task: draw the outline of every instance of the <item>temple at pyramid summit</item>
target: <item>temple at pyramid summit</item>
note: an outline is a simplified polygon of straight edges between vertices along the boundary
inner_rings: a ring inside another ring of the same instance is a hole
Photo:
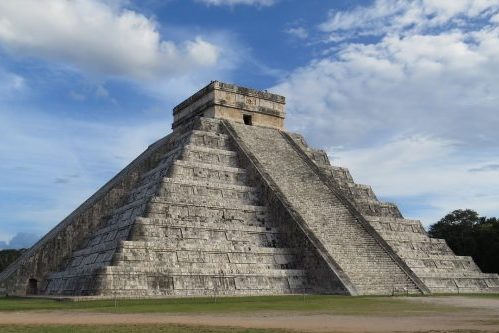
[[[285,98],[279,95],[214,81],[175,107],[171,133],[153,144],[0,274],[0,290],[9,295],[136,297],[235,295],[322,294],[373,295],[499,292],[499,275],[482,273],[471,257],[456,256],[443,240],[430,238],[419,221],[404,219],[396,205],[379,201],[369,186],[355,183],[347,169],[331,165],[325,152],[308,146],[302,135],[285,131]]]

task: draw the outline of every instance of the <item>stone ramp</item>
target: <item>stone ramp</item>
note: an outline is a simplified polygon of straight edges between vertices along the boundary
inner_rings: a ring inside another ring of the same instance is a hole
[[[245,126],[240,124],[225,122],[234,131],[240,141],[251,153],[260,164],[263,170],[277,185],[291,206],[289,208],[297,212],[303,219],[309,229],[345,274],[353,285],[352,294],[391,294],[399,290],[405,290],[409,293],[422,293],[406,273],[393,259],[391,255],[382,247],[371,233],[363,227],[352,213],[305,161],[280,131],[269,128]]]

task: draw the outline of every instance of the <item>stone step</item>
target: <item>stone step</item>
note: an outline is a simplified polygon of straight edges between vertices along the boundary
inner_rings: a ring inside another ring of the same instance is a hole
[[[192,145],[201,146],[218,149],[231,150],[231,147],[229,138],[227,135],[219,133],[202,131],[197,130],[193,130],[187,142]]]
[[[344,186],[343,189],[346,195],[352,198],[357,199],[372,200],[375,202],[379,202],[379,201],[376,197],[371,187],[367,185],[359,184],[354,183],[354,184],[349,183]]]
[[[492,288],[490,287],[483,289],[475,287],[469,288],[458,288],[454,286],[453,288],[445,287],[441,288],[435,287],[431,287],[430,289],[432,293],[437,294],[441,293],[444,294],[454,293],[457,294],[465,294],[469,293],[471,294],[480,293],[484,294],[491,293],[495,294],[499,293],[499,288]]]
[[[201,181],[211,181],[219,183],[226,183],[238,185],[245,185],[247,174],[245,169],[233,167],[227,167],[215,164],[201,163],[190,161],[178,160],[173,163],[171,174],[171,178],[191,179]]]
[[[399,240],[391,240],[390,243],[391,243],[402,246],[408,246],[409,248],[418,249],[420,245],[421,246],[430,246],[434,245],[438,247],[439,246],[447,246],[447,244],[444,239],[439,239],[427,237],[419,241]]]
[[[237,167],[239,163],[236,152],[231,150],[216,148],[211,148],[207,146],[199,145],[189,143],[187,144],[181,144],[162,156],[160,161],[157,166],[142,175],[142,180],[143,184],[153,181],[158,180],[167,175],[171,164],[177,160],[191,161],[196,163],[211,164],[216,166]],[[190,137],[186,137],[185,141],[189,142]]]
[[[206,249],[198,250],[167,250],[151,248],[146,249],[142,248],[122,248],[120,252],[115,255],[116,261],[132,261],[136,260],[152,262],[160,262],[177,264],[180,263],[226,263],[247,264],[284,265],[290,263],[296,262],[297,255],[296,251],[291,252],[287,251],[271,252],[244,252],[210,251]]]
[[[172,163],[177,160],[180,156],[183,150],[183,146],[177,146],[161,157],[161,159],[157,166],[148,171],[141,175],[142,185],[149,183],[149,182],[161,180],[161,178],[167,175]]]
[[[348,169],[348,168],[331,165],[330,169],[335,179],[343,181],[347,183],[352,183],[353,185],[353,179]]]
[[[119,248],[123,251],[126,249],[130,249],[139,250],[143,249],[149,251],[169,252],[174,251],[197,251],[215,253],[238,253],[261,254],[285,254],[283,255],[301,253],[296,248],[274,248],[253,246],[249,245],[239,246],[234,245],[231,247],[223,246],[217,249],[215,246],[207,247],[203,247],[203,244],[198,244],[198,246],[193,245],[185,248],[179,248],[169,242],[169,243],[154,241],[121,241]]]
[[[384,288],[379,288],[371,286],[366,286],[361,288],[357,288],[360,294],[364,295],[375,296],[408,295],[421,295],[421,291],[416,288],[408,288],[402,285],[396,286],[390,287],[388,286]]]
[[[474,277],[430,276],[423,276],[422,279],[431,291],[435,293],[440,292],[451,293],[474,292],[492,292],[499,289],[499,279],[492,279],[488,278]]]
[[[289,288],[275,288],[270,290],[268,289],[235,289],[235,287],[230,289],[207,289],[203,288],[195,289],[167,289],[163,288],[159,289],[158,286],[162,286],[164,283],[155,281],[149,285],[142,288],[130,289],[131,288],[121,289],[103,289],[99,290],[99,295],[106,295],[109,297],[122,297],[128,299],[130,298],[130,294],[134,294],[134,298],[159,297],[204,297],[245,296],[267,296],[293,294],[301,294],[305,292],[310,293],[309,288],[303,289],[297,288],[293,289]],[[92,292],[85,291],[84,295],[93,295]],[[161,280],[161,278],[156,278],[156,280]],[[70,293],[69,295],[74,295],[74,293]],[[155,277],[151,277],[153,280]]]
[[[218,234],[212,233],[212,239],[202,238],[206,235],[201,235],[195,238],[195,235],[190,236],[193,238],[168,238],[167,240],[159,238],[135,237],[130,241],[143,241],[152,244],[156,243],[155,246],[161,245],[167,241],[170,246],[174,246],[179,249],[193,250],[202,248],[207,250],[216,251],[228,251],[228,252],[247,248],[250,249],[260,247],[279,247],[283,245],[277,240],[269,240],[266,234],[261,238],[259,234],[249,235],[243,239],[233,239],[227,240],[226,232],[221,232]]]
[[[450,255],[454,254],[445,242],[437,242],[440,240],[431,239],[431,241],[425,242],[398,241],[393,240],[388,242],[401,257],[408,257],[412,256],[411,252],[427,252],[428,254],[445,255]]]
[[[114,275],[115,274],[135,274],[154,273],[163,275],[182,276],[190,276],[194,275],[201,276],[215,276],[234,277],[243,276],[248,277],[252,276],[257,277],[277,277],[300,276],[306,276],[306,272],[304,270],[296,269],[261,269],[260,271],[250,272],[228,272],[217,270],[217,268],[207,269],[199,268],[185,269],[181,267],[159,267],[146,265],[140,266],[134,266],[133,267],[125,266],[106,266],[105,268],[106,274]]]
[[[135,188],[128,193],[127,203],[132,203],[135,201],[143,199],[147,199],[157,194],[162,182],[162,179],[156,179],[146,182],[142,182],[141,185]]]
[[[99,267],[111,264],[111,263],[116,252],[115,250],[109,250],[104,252],[96,252],[85,255],[78,256],[75,254],[72,256],[70,264],[66,268],[65,272],[73,270],[84,271],[91,271]]]
[[[201,241],[210,240],[214,242],[243,242],[265,247],[275,247],[282,246],[283,242],[286,238],[284,234],[279,233],[261,232],[230,231],[224,230],[205,229],[182,227],[183,228],[161,227],[146,227],[137,223],[133,228],[128,239],[131,240],[157,241],[161,240],[171,242],[179,242],[179,246],[182,240],[186,241],[191,240],[199,240]]]
[[[393,217],[401,217],[401,214],[398,208],[395,204],[386,202],[381,202],[376,199],[368,198],[354,198],[354,202],[356,207],[362,211],[362,214]]]
[[[244,274],[267,275],[266,273],[270,271],[281,270],[289,271],[298,269],[298,266],[296,262],[290,262],[286,264],[256,263],[222,263],[218,262],[214,263],[192,262],[179,262],[175,263],[160,261],[144,261],[123,259],[117,262],[117,267],[128,267],[133,266],[133,270],[145,270],[149,272],[161,267],[161,272],[176,273],[198,275],[215,275],[213,274],[228,276],[233,275]]]
[[[187,228],[192,228],[209,230],[228,231],[248,232],[253,233],[279,233],[281,230],[270,225],[262,226],[255,220],[255,224],[247,223],[251,221],[231,220],[217,220],[213,219],[197,220],[183,220],[168,218],[170,219],[158,218],[149,218],[139,217],[134,223],[154,228],[158,227]]]
[[[243,184],[233,184],[213,178],[190,179],[183,177],[177,176],[172,178],[164,177],[164,178],[152,180],[132,190],[128,195],[128,203],[153,196],[166,196],[170,194],[179,195],[183,195],[191,197],[197,196],[218,195],[224,198],[256,198],[257,194],[257,188],[246,186]],[[193,189],[188,190],[187,188]]]
[[[392,241],[396,242],[400,241],[421,242],[431,242],[431,238],[424,234],[412,232],[396,231],[384,231],[381,233],[384,239],[388,242],[392,242]]]
[[[305,279],[303,275],[298,273],[291,275],[279,273],[266,276],[258,275],[234,275],[230,276],[218,275],[188,275],[164,273],[150,273],[145,276],[142,272],[116,272],[108,275],[106,283],[109,287],[109,295],[118,294],[120,290],[132,290],[138,295],[140,295],[139,290],[143,290],[146,295],[152,292],[156,295],[162,292],[168,295],[182,295],[186,296],[199,295],[223,295],[224,291],[228,291],[227,295],[264,294],[289,293],[295,290],[300,290],[307,288]]]
[[[371,225],[380,233],[383,234],[386,232],[410,232],[414,233],[427,234],[426,231],[420,223],[404,223],[392,222],[382,221],[380,222],[370,221]]]
[[[404,259],[410,268],[414,269],[418,268],[423,269],[445,270],[448,269],[461,270],[480,271],[479,267],[477,266],[471,258],[464,258],[455,256],[453,259],[448,259],[444,260],[440,259]]]
[[[191,216],[177,217],[179,216],[171,217],[144,217],[159,225],[164,225],[164,226],[181,224],[179,225],[189,225],[203,227],[209,227],[218,228],[221,226],[227,226],[227,228],[240,227],[252,227],[273,228],[274,223],[268,214],[248,215],[245,219],[226,216],[218,216],[214,215],[210,216]]]
[[[237,167],[237,153],[224,146],[218,146],[215,148],[205,145],[198,145],[192,142],[193,140],[199,142],[199,139],[196,139],[196,135],[211,135],[207,132],[197,131],[192,131],[194,132],[184,134],[177,146],[162,156],[158,165],[141,176],[144,183],[160,179],[166,175],[172,162],[179,159],[183,159],[207,164],[224,165],[231,167]],[[227,139],[227,135],[222,135],[223,140]],[[215,134],[217,137],[221,135]]]
[[[110,252],[125,251],[125,249],[132,249],[136,251],[141,251],[146,248],[149,251],[165,252],[180,251],[191,251],[235,253],[264,253],[291,254],[296,253],[294,249],[279,247],[266,247],[264,241],[260,245],[253,242],[221,239],[223,240],[203,239],[171,239],[166,243],[164,239],[158,240],[132,240],[116,239],[112,241],[102,242],[94,246],[86,248],[73,252],[72,256],[73,260],[79,257],[83,257],[82,260],[86,260],[90,264],[96,261],[99,256]]]
[[[219,165],[229,167],[239,167],[239,161],[237,153],[233,151],[219,149],[207,148],[207,147],[191,145],[190,144],[185,146],[181,155],[181,159],[186,161],[190,161],[199,163],[203,163]]]
[[[225,204],[246,205],[254,205],[259,203],[258,193],[256,189],[251,187],[224,183],[219,183],[207,181],[198,181],[186,179],[174,178],[165,178],[157,192],[157,196],[172,201],[209,204],[215,204],[219,202],[224,202]]]
[[[417,267],[411,266],[411,269],[418,274],[424,275],[428,275],[439,274],[439,275],[447,273],[465,274],[469,274],[482,273],[478,267],[467,267],[459,266],[461,267],[452,266],[444,267],[446,266],[436,267]]]
[[[177,184],[195,186],[201,186],[211,188],[232,190],[242,192],[250,192],[257,193],[257,188],[249,186],[236,184],[230,184],[222,182],[215,182],[209,179],[197,180],[193,179],[175,178],[164,178],[161,182],[162,185],[169,184]]]
[[[422,224],[420,220],[409,219],[396,217],[382,217],[378,216],[364,215],[365,219],[370,222],[377,222],[390,223],[403,224],[416,225],[420,225]]]
[[[404,253],[404,256],[400,256],[406,260],[431,260],[452,261],[456,260],[461,261],[469,261],[473,262],[473,261],[472,257],[468,256],[457,256],[454,254],[433,254],[423,251],[412,251]]]
[[[499,283],[499,275],[494,273],[470,272],[448,272],[426,273],[422,273],[417,276],[419,276],[426,279],[430,278],[445,279],[445,278],[450,279],[479,279],[477,280],[484,279],[497,280]]]
[[[267,220],[268,211],[266,207],[253,205],[228,205],[222,202],[218,203],[205,204],[197,203],[188,203],[168,201],[156,197],[151,199],[147,207],[146,213],[143,217],[162,218],[178,218],[182,219],[187,218],[204,217],[208,217],[220,219],[235,219],[245,221],[259,221],[263,222]]]
[[[101,242],[93,246],[87,247],[77,250],[72,253],[72,258],[83,256],[83,257],[91,255],[97,253],[104,253],[110,251],[116,251],[120,245],[125,239],[118,239],[117,237],[113,240],[109,241]]]

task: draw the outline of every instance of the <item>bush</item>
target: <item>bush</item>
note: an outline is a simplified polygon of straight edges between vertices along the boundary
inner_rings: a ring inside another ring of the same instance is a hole
[[[483,272],[490,273],[499,273],[499,219],[495,218],[480,217],[477,212],[469,209],[464,210],[456,210],[448,214],[438,222],[430,226],[429,233],[430,237],[445,239],[450,248],[458,255],[471,256]]]

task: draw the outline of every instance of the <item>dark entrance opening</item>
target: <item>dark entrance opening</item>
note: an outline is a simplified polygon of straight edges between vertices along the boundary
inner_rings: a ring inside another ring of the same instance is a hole
[[[245,125],[252,125],[252,116],[250,115],[243,115],[243,120]]]
[[[38,283],[37,279],[31,278],[28,280],[28,284],[26,292],[27,295],[34,295],[38,294]]]

